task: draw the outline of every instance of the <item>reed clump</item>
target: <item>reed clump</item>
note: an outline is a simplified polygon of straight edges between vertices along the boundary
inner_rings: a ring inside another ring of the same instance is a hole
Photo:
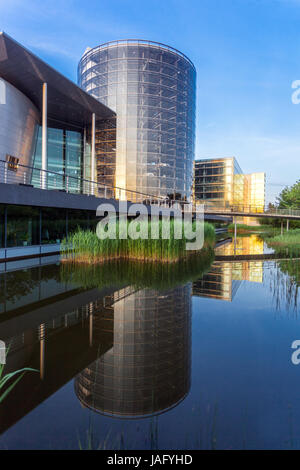
[[[141,238],[133,239],[129,237],[123,240],[121,233],[125,232],[121,222],[116,222],[116,234],[115,238],[110,238],[100,239],[94,231],[78,229],[62,242],[61,247],[61,252],[64,256],[63,260],[75,263],[95,264],[109,261],[122,259],[149,262],[176,262],[181,259],[185,259],[195,255],[195,251],[187,250],[186,243],[192,241],[183,237],[179,239],[174,236],[182,227],[181,221],[171,219],[170,224],[170,235],[167,239],[163,238],[163,228],[161,220],[159,223],[158,239],[151,238],[151,225],[147,220],[140,222],[139,231],[148,234],[148,238]],[[197,255],[204,249],[213,248],[215,241],[215,231],[213,225],[207,223],[203,223],[204,237],[204,244],[201,250],[196,251]],[[126,229],[128,230],[128,221],[127,225]]]
[[[292,229],[294,230],[287,231],[281,235],[282,234],[279,234],[273,237],[268,237],[267,241],[270,246],[287,247],[295,247],[299,249],[300,247],[300,229]]]

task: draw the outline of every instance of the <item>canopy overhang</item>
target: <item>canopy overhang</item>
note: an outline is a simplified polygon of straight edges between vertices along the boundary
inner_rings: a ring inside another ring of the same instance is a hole
[[[114,117],[115,113],[96,99],[87,93],[70,80],[57,71],[13,39],[4,32],[0,32],[0,77],[14,86],[30,99],[40,112],[42,111],[42,87],[43,83],[47,83],[48,102],[47,107],[48,118],[66,125],[71,125],[83,128],[91,124],[92,120],[92,114],[95,113],[96,119],[106,119]]]

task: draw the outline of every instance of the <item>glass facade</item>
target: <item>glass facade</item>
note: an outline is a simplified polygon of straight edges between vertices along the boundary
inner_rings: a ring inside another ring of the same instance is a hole
[[[5,245],[5,209],[3,205],[0,205],[0,248],[3,248]]]
[[[98,220],[95,216],[95,211],[89,211],[52,208],[15,205],[0,205],[0,248],[5,248],[27,246],[45,244],[52,244],[59,243],[67,236],[78,228],[95,230]]]
[[[209,203],[215,207],[228,208],[236,206],[247,211],[263,212],[265,203],[265,173],[253,173],[245,176],[234,157],[226,158],[198,160],[194,161],[194,201]]]
[[[85,90],[117,113],[116,140],[109,129],[97,129],[98,135],[103,134],[104,141],[101,147],[96,144],[98,177],[110,183],[113,179],[115,186],[151,195],[184,198],[190,198],[192,186],[192,168],[194,156],[195,126],[195,94],[196,74],[195,67],[189,59],[178,51],[163,45],[146,41],[128,40],[105,44],[86,51],[79,64],[78,73],[78,84]]]
[[[41,244],[60,243],[63,238],[66,237],[67,231],[67,211],[64,209],[41,208]]]
[[[70,130],[55,128],[48,128],[47,133],[47,169],[60,175],[48,173],[47,184],[47,189],[64,189],[67,175],[79,179],[69,180],[72,185],[72,192],[80,192],[80,180],[83,176],[83,138],[81,132]],[[33,159],[33,166],[36,168],[41,168],[42,154],[42,128],[39,126],[37,141]],[[40,186],[40,172],[33,170],[32,181],[32,185]]]
[[[39,243],[39,209],[34,207],[26,206],[11,205],[6,207],[7,226],[6,227],[6,245],[7,247],[35,245]]]

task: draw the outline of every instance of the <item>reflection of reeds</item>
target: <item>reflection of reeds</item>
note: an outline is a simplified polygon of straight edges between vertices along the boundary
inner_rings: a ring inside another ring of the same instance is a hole
[[[288,260],[278,261],[276,266],[271,265],[273,268],[270,272],[270,288],[273,294],[273,298],[275,302],[276,310],[280,311],[284,303],[287,310],[292,310],[297,313],[299,298],[298,292],[300,284],[300,261],[292,259]]]
[[[210,267],[214,258],[214,254],[212,249],[208,248],[202,251],[200,255],[185,259],[173,264],[152,262],[145,263],[141,262],[121,260],[109,261],[99,264],[79,264],[75,266],[72,264],[66,263],[61,266],[61,276],[63,282],[72,282],[84,288],[105,288],[103,287],[130,285],[139,288],[167,289],[190,282],[202,276]]]
[[[74,233],[69,236],[68,240],[63,240],[61,250],[66,259],[78,263],[86,263],[90,264],[97,263],[114,259],[132,259],[142,261],[174,262],[180,259],[192,257],[196,253],[185,249],[187,241],[184,237],[178,239],[174,236],[182,229],[182,223],[173,219],[170,222],[170,236],[167,240],[163,238],[163,226],[161,220],[159,223],[159,238],[155,239],[151,238],[151,225],[147,220],[140,222],[140,232],[148,234],[148,238],[130,239],[123,239],[119,237],[121,230],[124,232],[128,227],[127,222],[116,222],[116,239],[109,238],[99,239],[95,231],[83,230],[79,229]],[[204,247],[213,247],[215,239],[215,234],[214,227],[210,224],[204,222]]]

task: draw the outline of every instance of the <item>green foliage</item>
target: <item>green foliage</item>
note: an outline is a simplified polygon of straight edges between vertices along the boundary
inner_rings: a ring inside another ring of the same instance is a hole
[[[278,198],[277,199],[278,203],[278,207],[281,209],[288,208],[300,209],[300,180],[298,180],[295,184],[290,187],[287,187],[282,190]]]
[[[270,225],[264,223],[256,226],[253,226],[245,224],[237,224],[237,232],[253,232],[270,231]],[[228,227],[228,229],[230,232],[234,231],[234,224],[230,224]],[[273,234],[272,227],[271,229],[271,230]]]
[[[300,254],[300,229],[294,229],[283,233],[283,235],[279,234],[272,237],[269,237],[265,239],[268,245],[275,249],[275,253],[284,253],[288,248],[288,253],[292,256],[296,256]]]
[[[36,369],[28,368],[23,368],[7,374],[3,375],[5,365],[0,363],[0,403],[4,402],[3,401],[12,390],[22,378],[27,371],[37,371]],[[17,377],[12,383],[11,380],[15,377]],[[1,390],[4,389],[4,391]]]
[[[182,229],[181,221],[177,221],[173,219],[170,222],[170,238],[164,239],[162,235],[162,222],[159,223],[159,239],[151,239],[151,224],[146,220],[139,223],[139,231],[144,231],[149,234],[147,239],[122,239],[119,232],[128,228],[128,221],[126,227],[123,226],[124,222],[117,222],[116,227],[116,239],[109,238],[99,239],[97,235],[94,231],[79,229],[62,242],[61,247],[61,251],[65,256],[65,258],[74,262],[91,264],[116,259],[129,259],[145,261],[173,262],[191,256],[195,253],[186,249],[187,240],[183,237],[177,240],[174,235],[178,229]],[[215,232],[214,227],[210,224],[204,222],[204,231],[205,247],[213,247],[215,240]]]

